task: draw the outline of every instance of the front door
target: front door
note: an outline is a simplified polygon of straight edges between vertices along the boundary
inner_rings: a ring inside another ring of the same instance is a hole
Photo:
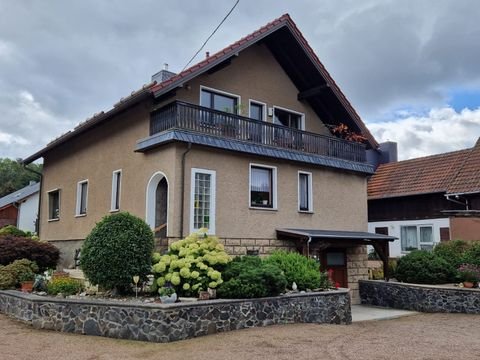
[[[320,255],[320,262],[322,271],[331,271],[331,279],[341,287],[348,288],[348,282],[347,271],[346,254],[345,249],[327,249],[322,251]]]

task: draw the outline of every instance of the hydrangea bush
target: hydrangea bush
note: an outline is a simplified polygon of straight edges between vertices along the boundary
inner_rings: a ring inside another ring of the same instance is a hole
[[[152,270],[155,276],[153,289],[156,290],[170,284],[174,287],[177,293],[182,296],[197,296],[200,291],[204,291],[210,288],[214,289],[223,283],[221,272],[227,263],[231,262],[231,257],[226,253],[222,244],[220,244],[217,238],[206,234],[207,229],[200,229],[197,233],[193,233],[184,239],[173,243],[169,247],[168,253],[164,255],[158,253],[154,253]]]

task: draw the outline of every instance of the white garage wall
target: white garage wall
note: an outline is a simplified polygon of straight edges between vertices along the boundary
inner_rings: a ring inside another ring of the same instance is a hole
[[[38,193],[29,197],[23,202],[19,203],[19,209],[18,213],[17,226],[20,230],[27,231],[35,232],[35,221],[37,216],[38,210],[39,195]]]

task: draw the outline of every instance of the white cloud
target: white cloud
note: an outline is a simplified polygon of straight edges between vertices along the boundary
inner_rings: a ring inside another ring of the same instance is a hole
[[[404,110],[390,121],[372,123],[368,124],[368,127],[379,142],[390,141],[396,141],[398,144],[398,154],[400,160],[457,150],[472,147],[480,135],[480,107],[474,110],[466,109],[459,112],[450,107],[444,107],[440,108],[435,108],[423,115],[412,113],[408,116]]]

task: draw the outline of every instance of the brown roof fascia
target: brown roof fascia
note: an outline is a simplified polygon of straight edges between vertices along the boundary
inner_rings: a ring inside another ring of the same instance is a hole
[[[106,112],[101,112],[97,114],[76,126],[73,131],[69,131],[50,142],[42,149],[27,158],[22,160],[22,164],[29,164],[43,156],[47,152],[64,143],[70,139],[92,128],[100,123],[125,110],[151,95],[151,87],[155,85],[155,83],[149,83],[151,84],[144,85],[142,89],[133,92],[127,97],[122,99],[113,105],[113,108]]]

